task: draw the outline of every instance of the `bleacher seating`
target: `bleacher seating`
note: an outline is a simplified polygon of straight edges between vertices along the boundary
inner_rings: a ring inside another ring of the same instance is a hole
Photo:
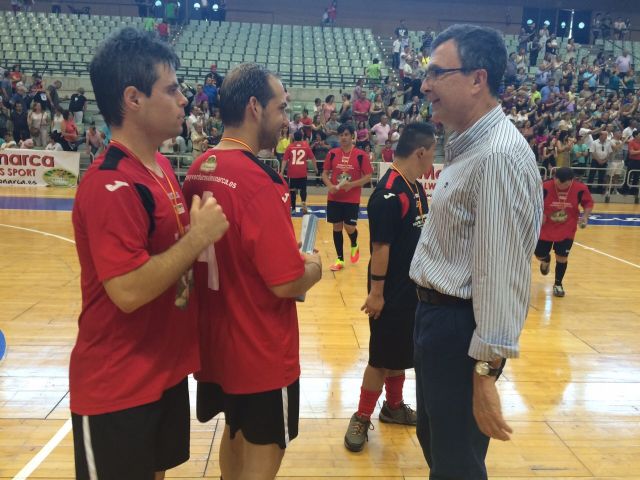
[[[186,78],[200,79],[211,63],[216,63],[219,70],[225,71],[242,62],[257,62],[280,74],[288,85],[335,87],[354,83],[356,77],[363,75],[364,69],[374,57],[381,58],[379,48],[370,30],[357,28],[331,28],[234,22],[210,23],[203,21],[192,21],[184,28],[176,42],[176,48],[183,64],[182,72]]]

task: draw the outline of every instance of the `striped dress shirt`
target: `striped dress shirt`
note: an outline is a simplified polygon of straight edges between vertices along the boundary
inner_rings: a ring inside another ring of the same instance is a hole
[[[410,276],[418,285],[464,299],[472,298],[476,327],[469,349],[469,356],[479,360],[517,357],[519,352],[518,341],[528,311],[531,277],[531,258],[540,232],[543,208],[543,196],[541,182],[533,152],[523,137],[497,105],[463,133],[453,133],[445,150],[445,163],[435,188],[429,213],[411,264]]]

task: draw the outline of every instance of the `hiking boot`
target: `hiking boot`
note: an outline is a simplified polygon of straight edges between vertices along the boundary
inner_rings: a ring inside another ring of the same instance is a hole
[[[417,424],[417,414],[411,407],[403,402],[397,409],[391,409],[386,401],[384,401],[378,419],[384,423],[389,423],[414,426]]]
[[[553,288],[553,295],[557,297],[563,297],[565,296],[565,292],[562,285],[554,285]]]
[[[547,276],[550,270],[550,262],[544,262],[544,261],[540,263],[540,270],[541,274]]]
[[[374,430],[370,420],[362,420],[355,412],[351,418],[349,424],[344,440],[345,447],[352,452],[358,452],[362,451],[368,438],[368,429]]]

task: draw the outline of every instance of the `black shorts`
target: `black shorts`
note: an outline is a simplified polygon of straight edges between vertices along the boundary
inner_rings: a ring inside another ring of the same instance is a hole
[[[346,203],[342,202],[328,201],[327,206],[327,221],[330,223],[338,223],[343,222],[349,226],[356,226],[359,212],[359,204],[355,203]]]
[[[307,178],[289,178],[289,187],[291,190],[296,189],[300,190],[304,189],[307,185]]]
[[[413,335],[415,320],[415,309],[393,310],[383,309],[382,313],[378,319],[369,318],[370,330],[369,355],[369,365],[375,368],[383,368],[397,370],[413,368],[414,364],[413,351]]]
[[[552,247],[556,255],[563,257],[567,257],[568,256],[574,240],[572,239],[567,239],[557,242],[548,241],[544,240],[539,240],[536,247],[535,252],[535,256],[539,258],[543,258],[547,256],[550,252]]]
[[[259,445],[277,444],[281,449],[285,449],[291,440],[297,437],[298,433],[300,393],[299,379],[287,387],[271,391],[249,394],[226,394],[218,384],[198,382],[197,395],[197,417],[199,421],[206,422],[222,411],[225,415],[225,421],[230,429],[232,439],[239,429],[248,442]]]
[[[155,472],[168,470],[189,460],[190,420],[190,410],[188,385],[186,377],[181,383],[165,391],[159,401],[128,409],[99,415],[83,416],[72,413],[72,418],[76,479],[85,480],[96,478],[103,480],[154,480]],[[92,476],[89,471],[95,472]]]

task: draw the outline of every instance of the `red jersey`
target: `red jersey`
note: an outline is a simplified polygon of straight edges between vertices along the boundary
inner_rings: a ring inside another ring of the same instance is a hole
[[[313,123],[313,121],[311,117],[301,117],[300,122],[304,125],[303,130],[305,137],[310,138],[312,134],[312,130],[311,126]]]
[[[176,307],[178,286],[173,286],[151,302],[130,313],[124,313],[111,301],[103,286],[104,281],[131,272],[146,263],[151,256],[162,253],[175,244],[180,235],[175,212],[185,229],[188,225],[189,218],[181,191],[168,160],[157,152],[155,159],[164,172],[164,178],[154,178],[141,162],[126,151],[111,147],[89,167],[78,189],[72,215],[76,244],[81,270],[82,309],[79,319],[79,332],[70,358],[70,411],[80,415],[94,415],[117,411],[157,401],[165,390],[175,385],[199,368],[196,303],[192,297],[184,310]],[[142,200],[143,191],[153,199],[153,224]],[[172,192],[168,182],[172,185],[178,208],[174,209]]]
[[[339,185],[341,181],[355,181],[367,175],[372,173],[372,167],[370,161],[369,154],[357,148],[353,147],[349,153],[345,153],[340,147],[330,150],[325,160],[324,169],[331,172],[331,182],[336,185]],[[361,195],[361,187],[355,187],[348,191],[340,190],[336,193],[328,193],[328,200],[333,201],[347,203],[355,203],[359,204]]]
[[[287,164],[287,177],[296,179],[301,178],[307,178],[307,160],[311,160],[315,161],[314,155],[306,141],[291,143],[286,149],[283,158],[283,162]]]
[[[221,240],[215,244],[215,256],[219,281],[219,290],[208,289],[208,280],[215,266],[199,261],[195,267],[195,282],[198,293],[202,368],[195,376],[199,381],[218,383],[227,394],[248,394],[278,389],[293,383],[300,376],[299,355],[299,334],[295,299],[277,297],[269,287],[284,284],[299,278],[304,274],[304,262],[299,252],[290,216],[289,187],[281,176],[250,153],[238,150],[218,150],[212,149],[200,156],[190,168],[184,184],[185,195],[188,200],[195,194],[212,193],[222,207],[230,224],[230,228]]]
[[[381,152],[382,157],[384,161],[385,162],[389,163],[393,162],[394,158],[394,153],[393,149],[389,148],[383,148]]]
[[[592,197],[587,187],[581,182],[574,180],[569,189],[564,191],[557,191],[554,180],[550,179],[543,183],[544,203],[544,215],[540,238],[542,240],[555,242],[574,238],[580,213],[579,206],[585,209],[594,207]]]
[[[631,140],[628,145],[629,152],[632,150],[636,151],[640,149],[640,138],[636,137]],[[640,154],[633,154],[629,153],[628,157],[629,160],[640,160]]]

